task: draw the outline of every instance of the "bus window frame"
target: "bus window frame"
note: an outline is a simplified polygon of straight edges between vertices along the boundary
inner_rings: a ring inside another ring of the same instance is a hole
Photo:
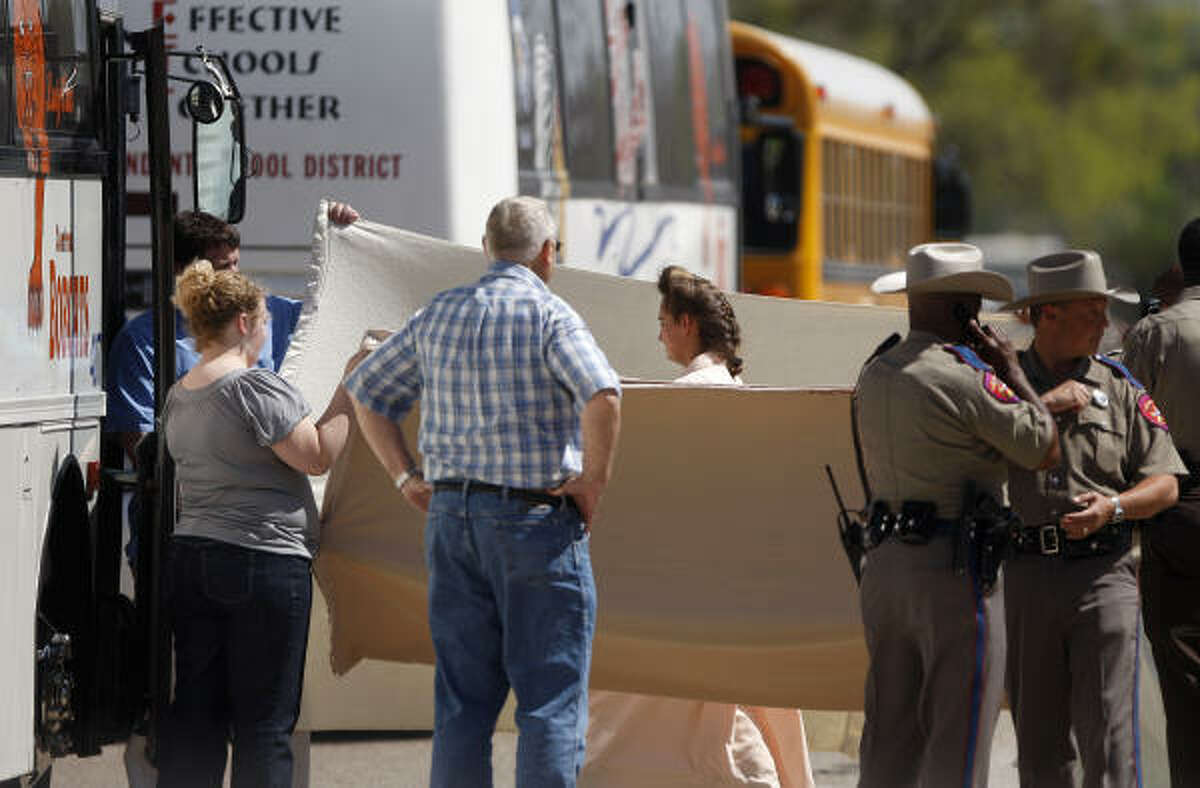
[[[50,154],[49,177],[105,177],[109,167],[101,136],[104,123],[98,109],[104,84],[99,49],[98,13],[95,0],[81,0],[83,4],[81,23],[85,26],[87,51],[86,57],[76,57],[80,61],[86,61],[89,70],[85,110],[90,118],[83,131],[65,131],[47,128],[46,132]],[[32,177],[36,174],[29,169],[27,152],[15,123],[14,112],[9,112],[7,140],[0,139],[0,177]],[[8,42],[5,66],[9,69],[8,102],[10,107],[15,107],[15,98],[11,93],[14,84],[11,76],[12,62],[11,0],[0,0],[3,11],[2,37]]]

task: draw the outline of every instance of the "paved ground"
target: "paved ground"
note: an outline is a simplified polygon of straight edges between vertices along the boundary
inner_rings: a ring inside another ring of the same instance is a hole
[[[427,734],[339,734],[315,734],[311,750],[310,785],[316,788],[386,786],[398,788],[419,788],[426,785],[430,758],[430,740]],[[55,763],[53,785],[73,788],[119,788],[127,784],[123,762],[123,746],[107,747],[100,757],[86,759],[68,758]],[[1005,713],[995,738],[993,747],[991,787],[996,788],[1015,788],[1017,784],[1015,769],[1015,744],[1009,719]],[[813,752],[816,783],[821,787],[837,788],[856,785],[857,763],[841,752]],[[497,788],[512,788],[516,734],[498,732],[494,741],[494,764]]]

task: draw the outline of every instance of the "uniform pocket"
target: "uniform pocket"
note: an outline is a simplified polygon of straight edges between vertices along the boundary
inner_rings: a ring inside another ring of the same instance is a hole
[[[1079,413],[1076,428],[1084,439],[1083,446],[1083,453],[1079,460],[1081,470],[1090,479],[1099,483],[1107,482],[1116,486],[1124,480],[1122,462],[1126,452],[1126,436],[1125,431],[1116,427],[1112,413],[1107,409],[1089,407]]]

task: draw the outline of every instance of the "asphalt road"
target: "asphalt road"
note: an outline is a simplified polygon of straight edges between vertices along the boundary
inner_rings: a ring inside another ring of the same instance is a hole
[[[386,786],[398,788],[418,788],[427,785],[431,748],[428,733],[320,733],[313,736],[310,759],[310,785],[315,788]],[[68,758],[55,763],[53,785],[74,788],[119,788],[128,784],[123,762],[124,746],[106,747],[101,756],[86,759]],[[994,788],[1014,788],[1018,785],[1015,768],[1015,748],[1010,719],[1005,711],[994,739],[990,785]],[[856,785],[858,772],[855,760],[841,752],[813,752],[815,783],[823,788],[839,788]],[[513,787],[516,734],[496,733],[493,759],[496,788]]]

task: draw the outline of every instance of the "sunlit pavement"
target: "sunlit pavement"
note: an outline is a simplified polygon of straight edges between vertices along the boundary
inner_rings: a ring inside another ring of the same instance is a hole
[[[428,734],[337,733],[315,735],[311,744],[310,785],[316,788],[387,786],[419,788],[427,784],[431,748]],[[69,758],[55,763],[53,785],[69,788],[118,788],[127,784],[123,762],[123,745],[106,747],[101,756],[87,759]],[[1015,765],[1015,744],[1009,717],[1004,713],[993,743],[991,779],[992,788],[1015,788],[1017,784]],[[817,785],[823,787],[855,786],[858,772],[856,760],[841,752],[814,751],[812,757]],[[512,788],[516,737],[513,733],[497,733],[494,740],[495,785],[499,788]]]

